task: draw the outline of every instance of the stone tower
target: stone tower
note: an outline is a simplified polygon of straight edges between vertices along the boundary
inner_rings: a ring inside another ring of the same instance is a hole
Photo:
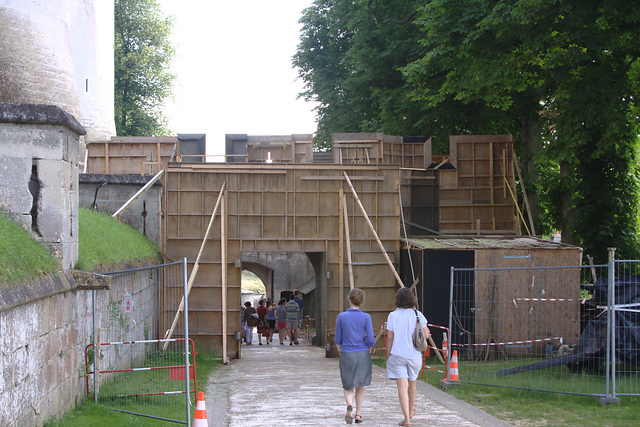
[[[56,105],[71,115],[87,130],[84,143],[108,139],[115,134],[114,113],[114,67],[113,63],[114,17],[114,2],[107,0],[0,0],[0,93],[0,102]],[[82,153],[79,160],[83,163]]]

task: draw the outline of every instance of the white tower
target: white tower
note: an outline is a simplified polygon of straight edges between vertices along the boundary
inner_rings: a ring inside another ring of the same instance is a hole
[[[114,67],[113,63],[114,17],[114,1],[108,0],[0,0],[0,102],[7,102],[56,105],[75,117],[87,130],[85,142],[108,139],[115,134],[114,113]]]

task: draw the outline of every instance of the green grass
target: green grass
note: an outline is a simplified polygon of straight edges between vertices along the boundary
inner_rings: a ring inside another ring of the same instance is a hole
[[[75,267],[80,270],[91,271],[100,265],[117,265],[123,262],[143,259],[156,256],[159,251],[152,242],[138,231],[100,212],[79,208],[79,258]]]
[[[58,270],[60,267],[57,261],[44,246],[35,241],[23,227],[0,213],[0,283],[9,282],[16,282],[35,278]]]
[[[139,407],[117,405],[114,401],[94,404],[93,400],[85,399],[83,404],[59,419],[55,418],[44,424],[49,427],[109,426],[122,425],[138,427],[155,426],[174,426],[176,423],[163,422],[155,419],[127,414],[109,409],[108,405],[132,412],[139,412],[152,413],[155,408],[162,406],[163,399],[174,399],[174,396],[149,396],[136,399]],[[219,366],[218,356],[208,351],[196,354],[196,375],[198,387],[198,391],[204,391],[211,371]],[[150,381],[143,383],[124,380],[120,385],[126,387],[135,386],[137,391],[145,388],[151,390],[158,390],[163,384],[165,380],[157,380],[157,377],[149,376]],[[178,414],[164,414],[168,418],[175,417],[183,420],[183,412]],[[117,383],[123,378],[115,378],[108,387],[119,387]],[[192,419],[195,411],[195,399],[192,393],[192,402],[191,415]],[[183,411],[181,405],[175,410]]]
[[[543,425],[564,426],[627,426],[634,420],[640,419],[640,397],[622,396],[620,405],[613,404],[604,406],[595,397],[555,393],[540,392],[501,387],[484,386],[472,384],[463,384],[447,389],[448,393],[497,417],[514,425],[523,426],[539,426]],[[593,384],[594,392],[604,392],[600,378],[585,374],[577,377],[583,377],[587,388],[584,392],[589,392],[589,386]],[[431,370],[425,370],[425,382],[439,388],[443,375]],[[540,384],[566,381],[554,373],[538,373]],[[425,362],[437,368],[443,367],[433,359]],[[461,380],[465,378],[465,369],[460,365]],[[384,367],[384,358],[376,363]]]
[[[242,289],[248,290],[257,293],[265,293],[266,291],[265,287],[263,283],[260,278],[259,278],[253,273],[247,270],[242,270],[242,280],[241,285]]]

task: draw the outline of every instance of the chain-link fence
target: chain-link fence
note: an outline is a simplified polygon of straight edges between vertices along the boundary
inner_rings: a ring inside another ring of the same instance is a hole
[[[608,316],[601,323],[605,323],[608,329],[608,339],[611,343],[610,347],[616,350],[609,353],[611,371],[610,376],[612,384],[613,395],[640,395],[640,389],[640,261],[614,261],[612,265],[609,282],[613,283],[614,287],[596,286],[594,298],[604,310],[604,306],[616,314],[610,318],[616,321],[610,321]],[[600,329],[603,327],[594,322]]]
[[[607,352],[606,321],[604,331],[599,321],[595,327],[590,322],[601,318],[607,308],[594,303],[591,297],[600,283],[608,281],[609,268],[605,265],[571,267],[470,269],[453,267],[451,274],[451,302],[450,307],[451,351],[457,353],[459,378],[461,382],[536,390],[600,396],[611,395],[608,372],[604,364]]]
[[[175,422],[190,425],[190,397],[196,393],[194,347],[188,336],[188,303],[184,299],[184,309],[177,315],[178,308],[186,293],[186,260],[157,266],[107,273],[111,278],[111,289],[93,291],[93,342],[86,347],[87,395],[115,410],[156,419],[160,422]],[[166,334],[174,323],[173,335],[168,340]]]

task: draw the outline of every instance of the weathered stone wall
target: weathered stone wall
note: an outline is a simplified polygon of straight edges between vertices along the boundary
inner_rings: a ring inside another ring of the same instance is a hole
[[[151,179],[151,176],[133,175],[87,174],[80,174],[79,181],[79,198],[80,206],[84,208],[90,208],[95,198],[97,209],[110,215],[114,213]],[[145,235],[160,248],[162,244],[161,219],[162,182],[156,180],[156,183],[130,205],[120,216],[120,221],[138,230]],[[102,182],[107,183],[98,189]]]
[[[78,164],[79,137],[85,133],[84,128],[72,117],[58,107],[40,105],[0,103],[0,204],[3,210],[11,214],[25,224],[25,228],[29,229],[60,259],[63,270],[74,266],[78,258]]]
[[[16,427],[36,425],[41,426],[52,417],[62,415],[80,403],[86,394],[84,350],[86,345],[92,342],[92,291],[84,289],[67,273],[56,277],[52,276],[35,283],[19,285],[0,284],[0,426]],[[96,290],[97,319],[99,328],[110,329],[112,336],[136,340],[147,338],[152,334],[156,316],[155,279],[159,275],[147,273],[110,277],[110,290]],[[131,313],[123,313],[122,304],[125,295],[130,295],[133,304]],[[110,336],[105,332],[102,341]],[[120,364],[124,368],[129,359]],[[118,328],[127,324],[129,328]]]

